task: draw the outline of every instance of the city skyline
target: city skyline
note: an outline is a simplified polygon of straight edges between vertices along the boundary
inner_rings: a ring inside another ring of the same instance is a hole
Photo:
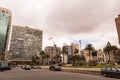
[[[94,47],[98,49],[100,48],[102,49],[107,43],[108,40],[109,42],[110,40],[111,44],[119,46],[118,39],[115,22],[114,20],[120,13],[119,8],[120,10],[120,2],[119,0],[113,1],[115,0],[100,0],[102,1],[93,0],[89,1],[85,0],[59,0],[61,1],[55,0],[33,0],[35,1],[29,0],[22,0],[18,1],[14,0],[3,0],[5,1],[0,1],[0,7],[4,7],[10,9],[12,12],[12,25],[17,25],[28,26],[40,29],[41,30],[42,28],[43,32],[43,48],[50,45],[54,45],[52,44],[54,43],[47,38],[53,37],[57,46],[62,46],[63,44],[64,43],[71,44],[72,42],[79,43],[79,40],[82,40],[82,42],[83,47],[85,46],[84,44],[90,43],[94,45]]]

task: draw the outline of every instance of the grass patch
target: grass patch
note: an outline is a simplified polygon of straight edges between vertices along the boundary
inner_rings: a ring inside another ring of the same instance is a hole
[[[61,66],[64,68],[102,68],[106,66],[115,66],[113,65],[103,64],[99,64],[95,66],[84,65],[82,66]],[[119,64],[119,66],[120,66],[120,65]]]

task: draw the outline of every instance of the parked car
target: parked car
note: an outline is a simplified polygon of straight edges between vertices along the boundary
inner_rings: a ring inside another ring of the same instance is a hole
[[[38,66],[31,66],[32,69],[41,69],[41,67],[37,65]]]
[[[25,65],[22,65],[21,68],[24,69],[25,67]]]
[[[53,71],[61,71],[61,67],[57,64],[53,64],[49,66],[49,69]]]
[[[116,67],[107,66],[101,69],[101,74],[106,77],[111,77],[120,78],[120,69]]]
[[[29,65],[24,65],[22,68],[26,70],[31,70],[31,66]]]

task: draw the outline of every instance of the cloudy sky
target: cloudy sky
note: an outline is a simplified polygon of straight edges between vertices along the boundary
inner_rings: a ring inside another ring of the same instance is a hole
[[[118,14],[120,14],[120,0],[0,0],[0,7],[4,7],[10,9],[12,12],[12,25],[31,26],[29,27],[36,28],[43,30],[43,47],[44,47],[48,45],[53,45],[53,41],[54,39],[55,43],[59,46],[62,46],[64,42],[65,43],[70,44],[72,43],[70,42],[79,43],[79,40],[81,40],[82,48],[84,48],[86,44],[91,43],[97,49],[102,49],[106,44],[108,40],[109,42],[110,40],[111,44],[116,45],[119,47],[118,40],[114,18],[117,17]],[[53,39],[53,40],[49,40],[50,37],[54,38]]]

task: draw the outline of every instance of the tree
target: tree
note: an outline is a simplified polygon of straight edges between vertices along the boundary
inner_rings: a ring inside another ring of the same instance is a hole
[[[112,50],[115,55],[116,51],[117,49],[118,51],[118,47],[113,45],[112,47],[111,45]]]
[[[76,66],[77,63],[75,62],[78,61],[82,58],[81,57],[80,55],[72,55],[72,57],[71,57],[73,62],[73,66]]]
[[[42,65],[44,63],[43,60],[45,57],[45,53],[46,52],[42,51],[40,53],[42,60]]]
[[[56,63],[59,63],[61,61],[61,57],[60,54],[58,54],[54,57],[56,61]]]
[[[49,58],[51,57],[47,54],[45,54],[45,58],[47,59],[47,63],[49,63]]]
[[[87,44],[87,47],[86,45],[85,50],[88,50],[89,52],[89,60],[91,63],[91,51],[95,50],[93,49],[95,48],[91,45],[93,44]]]
[[[64,58],[67,53],[68,55],[68,51],[67,47],[63,46],[62,49],[63,61],[63,66],[65,63],[64,62]]]
[[[118,63],[120,64],[120,49],[118,49],[115,54],[115,58]]]
[[[108,62],[111,62],[110,52],[113,52],[114,56],[116,56],[116,52],[118,49],[118,47],[114,45],[111,45],[109,41],[108,41],[107,45],[103,48],[104,52],[106,52],[107,53],[109,58]]]
[[[81,57],[81,61],[85,61],[85,56],[83,54]]]
[[[32,64],[35,65],[36,65],[38,60],[39,60],[39,57],[37,56],[32,56]]]

